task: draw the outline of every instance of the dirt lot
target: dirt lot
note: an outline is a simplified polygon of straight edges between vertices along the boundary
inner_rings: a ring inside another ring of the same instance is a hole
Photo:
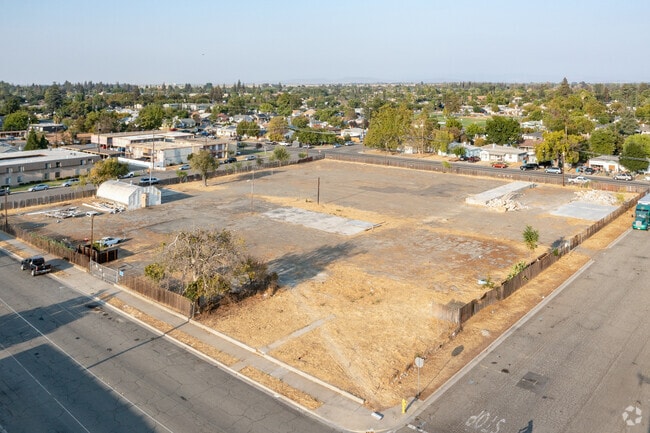
[[[144,266],[154,260],[161,244],[174,231],[196,227],[227,228],[243,238],[252,254],[268,262],[271,270],[278,272],[283,289],[275,294],[256,297],[199,319],[208,325],[367,400],[369,406],[377,408],[392,406],[417,392],[411,364],[417,355],[427,358],[420,375],[426,396],[463,364],[588,259],[589,249],[583,247],[565,260],[552,272],[548,272],[500,305],[486,309],[468,323],[459,335],[451,338],[454,326],[433,317],[432,306],[453,301],[466,302],[482,295],[483,287],[476,282],[482,277],[501,282],[519,260],[529,260],[589,226],[590,220],[552,216],[551,211],[576,199],[577,188],[539,185],[522,191],[516,198],[522,209],[512,213],[464,203],[467,197],[508,183],[500,179],[476,178],[321,160],[317,162],[247,175],[236,175],[211,181],[206,188],[200,183],[183,184],[163,191],[163,204],[159,207],[95,217],[93,237],[112,236],[128,238],[120,249],[121,259],[112,266],[122,266],[129,272],[141,273]],[[373,223],[374,228],[350,237],[269,218],[264,213],[279,208],[298,208]],[[72,243],[90,237],[90,218],[52,219],[38,213],[15,215],[11,219],[39,231],[57,233]],[[531,225],[540,232],[540,244],[535,252],[527,250],[521,238],[525,225]],[[629,228],[629,215],[620,226]]]

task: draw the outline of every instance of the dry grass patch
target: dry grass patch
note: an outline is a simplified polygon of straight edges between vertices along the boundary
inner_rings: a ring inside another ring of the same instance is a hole
[[[308,394],[294,388],[279,379],[269,375],[253,367],[248,366],[239,371],[240,373],[250,378],[255,382],[260,384],[286,397],[302,406],[312,410],[319,408],[323,403]]]

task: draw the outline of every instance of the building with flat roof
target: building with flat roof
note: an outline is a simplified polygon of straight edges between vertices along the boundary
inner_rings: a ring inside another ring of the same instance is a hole
[[[5,185],[16,186],[23,184],[53,180],[70,177],[75,177],[87,174],[95,163],[100,157],[86,153],[60,149],[45,149],[37,150],[0,153],[0,183]]]

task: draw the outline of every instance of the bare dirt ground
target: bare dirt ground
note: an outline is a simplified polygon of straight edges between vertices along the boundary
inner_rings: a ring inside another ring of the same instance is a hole
[[[549,212],[575,199],[577,188],[539,185],[521,192],[516,200],[524,206],[514,213],[465,204],[465,197],[508,183],[499,179],[466,177],[321,160],[317,162],[248,175],[236,175],[212,181],[206,188],[200,182],[165,188],[161,207],[95,217],[94,238],[111,235],[126,238],[115,266],[137,273],[155,258],[161,243],[174,231],[196,227],[228,229],[245,239],[251,253],[269,263],[270,269],[278,273],[283,288],[274,295],[264,294],[197,318],[204,323],[323,380],[364,398],[373,409],[393,406],[417,392],[412,363],[417,355],[427,359],[420,375],[426,396],[588,260],[590,250],[597,250],[630,226],[628,216],[605,230],[506,301],[486,309],[467,323],[461,332],[453,337],[454,326],[432,316],[433,305],[456,301],[465,303],[482,295],[484,287],[476,283],[480,277],[501,282],[519,260],[529,260],[589,226],[591,221],[554,216]],[[350,237],[268,219],[263,213],[278,208],[297,208],[369,222],[376,228]],[[56,233],[73,243],[89,237],[89,218],[54,220],[39,214],[11,216],[22,225],[44,233]],[[540,231],[540,246],[534,251],[526,250],[521,233],[527,224]]]

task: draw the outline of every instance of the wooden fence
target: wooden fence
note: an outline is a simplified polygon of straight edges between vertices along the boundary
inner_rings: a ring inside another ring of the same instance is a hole
[[[595,223],[565,242],[560,246],[539,256],[536,260],[528,264],[518,273],[499,285],[485,292],[481,298],[473,300],[463,305],[458,305],[457,301],[446,305],[435,305],[432,311],[435,317],[452,322],[460,326],[484,308],[495,303],[505,299],[534,278],[561,258],[608,224],[634,207],[636,203],[646,192],[638,193],[635,199],[627,201],[615,211]]]
[[[192,317],[194,312],[194,305],[192,301],[183,296],[160,287],[153,282],[144,277],[133,275],[127,275],[120,278],[120,284],[125,286],[134,291],[148,298],[165,305],[182,314],[188,317]]]

